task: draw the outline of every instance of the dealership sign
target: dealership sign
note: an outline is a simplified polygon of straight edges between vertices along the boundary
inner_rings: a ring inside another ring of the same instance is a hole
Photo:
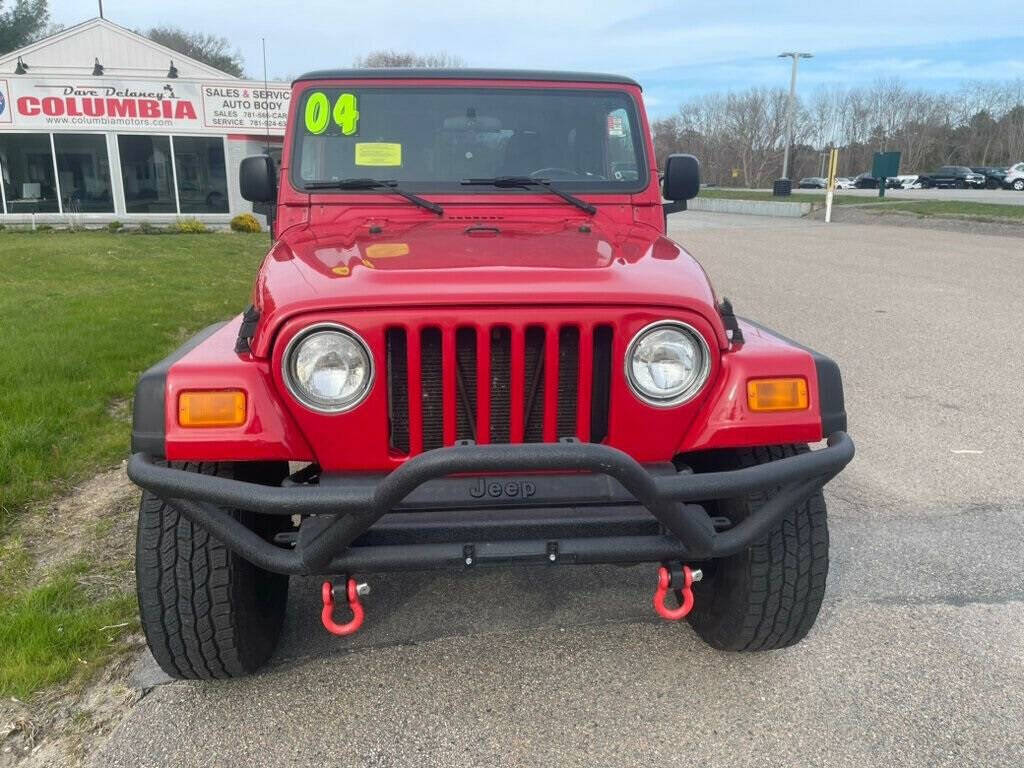
[[[0,124],[12,122],[11,111],[8,105],[8,98],[9,88],[6,80],[0,79]]]
[[[290,89],[286,86],[236,81],[217,83],[186,82],[175,79],[156,81],[103,78],[71,80],[59,77],[33,78],[21,76],[0,82],[0,129],[153,131],[199,133],[249,132],[283,134],[287,117]]]

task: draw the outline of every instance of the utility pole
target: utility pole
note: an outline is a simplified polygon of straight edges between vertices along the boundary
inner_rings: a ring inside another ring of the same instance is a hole
[[[102,20],[104,18],[103,7],[103,5],[102,0],[98,0],[99,10],[99,16]]]
[[[803,52],[784,52],[779,54],[779,58],[792,58],[792,69],[787,114],[786,140],[782,175],[782,179],[788,179],[790,147],[793,139],[796,85],[798,62],[801,58],[812,58],[814,54]]]

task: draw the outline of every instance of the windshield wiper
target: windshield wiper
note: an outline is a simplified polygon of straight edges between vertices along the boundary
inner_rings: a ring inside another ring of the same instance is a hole
[[[541,186],[565,201],[592,215],[597,212],[596,207],[581,199],[552,185],[551,180],[540,178],[535,178],[528,176],[499,176],[491,178],[471,178],[462,180],[461,185],[485,185],[503,188]]]
[[[309,182],[304,184],[304,189],[309,190],[335,189],[342,190],[360,190],[386,188],[409,201],[438,215],[444,215],[442,206],[399,188],[397,180],[380,180],[369,178],[348,178],[350,179],[330,180]]]

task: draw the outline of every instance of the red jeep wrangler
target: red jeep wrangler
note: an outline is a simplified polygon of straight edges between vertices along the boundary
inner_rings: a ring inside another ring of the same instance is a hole
[[[639,85],[628,78],[595,74],[470,70],[370,70],[313,72],[295,81],[280,174],[267,156],[245,158],[239,175],[244,197],[273,205],[275,240],[257,275],[250,308],[236,318],[209,328],[142,375],[136,390],[130,477],[144,489],[138,532],[137,580],[142,624],[152,652],[167,674],[183,678],[222,678],[251,673],[271,656],[283,624],[289,575],[322,575],[323,625],[334,634],[350,634],[362,624],[364,588],[351,575],[405,569],[606,563],[653,563],[654,609],[667,619],[687,617],[694,630],[716,649],[776,649],[800,641],[815,621],[825,589],[829,543],[822,487],[852,459],[839,370],[829,359],[735,314],[727,301],[718,301],[700,265],[666,235],[666,215],[699,193],[699,167],[693,156],[672,155],[660,179]]]

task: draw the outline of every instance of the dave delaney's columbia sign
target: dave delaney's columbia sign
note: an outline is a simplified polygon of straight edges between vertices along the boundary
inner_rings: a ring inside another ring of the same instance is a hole
[[[94,117],[193,120],[199,119],[192,101],[176,97],[172,84],[166,84],[160,90],[121,88],[115,86],[87,87],[72,85],[41,85],[36,88],[59,91],[59,95],[38,96],[24,95],[17,98],[17,113],[29,117],[43,116],[52,117]]]
[[[147,131],[155,128],[163,132],[178,132],[219,134],[225,131],[255,131],[283,135],[291,92],[287,88],[255,86],[242,81],[235,85],[180,80],[167,80],[102,78],[95,81],[48,77],[20,76],[13,80],[0,80],[0,130],[54,130],[109,129],[121,131]]]

